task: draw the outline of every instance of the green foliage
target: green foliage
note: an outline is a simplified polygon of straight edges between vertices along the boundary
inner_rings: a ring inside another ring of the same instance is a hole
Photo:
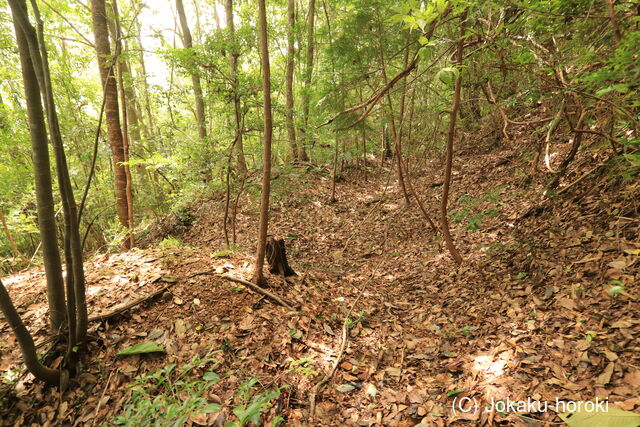
[[[183,425],[190,417],[217,412],[223,408],[218,404],[209,402],[206,398],[211,388],[222,380],[214,370],[218,363],[214,358],[208,356],[204,358],[193,358],[191,362],[180,368],[175,364],[169,364],[162,368],[138,377],[130,388],[131,396],[125,403],[121,412],[113,421],[114,425],[133,426]],[[226,427],[241,427],[251,423],[259,426],[261,414],[273,406],[271,401],[280,396],[280,389],[268,390],[257,393],[254,392],[259,384],[258,378],[250,377],[238,385],[237,395],[240,403],[231,410],[236,419],[226,423]],[[273,425],[278,425],[283,421],[282,417],[273,420]]]
[[[465,229],[475,231],[480,229],[484,218],[492,218],[497,216],[501,213],[498,208],[501,204],[499,201],[499,195],[506,186],[501,186],[487,193],[479,199],[468,195],[461,196],[457,202],[464,207],[459,211],[453,211],[449,213],[454,222],[459,223],[466,220]]]
[[[183,246],[183,244],[181,240],[177,238],[172,236],[169,236],[165,238],[160,242],[159,247],[165,249],[169,249],[178,248]]]
[[[212,258],[216,259],[225,258],[229,258],[231,255],[232,254],[228,251],[218,251],[211,254]]]
[[[306,377],[313,377],[318,375],[318,373],[315,369],[316,364],[313,356],[306,356],[296,360],[291,360],[289,366],[288,371],[291,372],[300,373]]]
[[[220,377],[212,370],[217,363],[213,358],[208,357],[203,359],[194,358],[190,363],[177,370],[177,364],[170,364],[158,370],[153,371],[146,375],[137,377],[130,388],[131,396],[123,406],[121,414],[115,417],[113,421],[115,425],[131,426],[182,425],[192,416],[220,411],[220,405],[208,401],[206,396],[210,388],[220,381]]]

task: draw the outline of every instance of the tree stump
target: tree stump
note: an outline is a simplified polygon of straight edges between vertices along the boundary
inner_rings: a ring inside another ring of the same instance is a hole
[[[270,273],[275,274],[279,274],[284,277],[294,276],[298,274],[289,266],[287,259],[284,240],[271,237],[267,240],[266,253]]]

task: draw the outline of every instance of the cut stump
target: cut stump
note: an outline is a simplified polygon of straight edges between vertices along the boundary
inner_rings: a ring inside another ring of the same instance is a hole
[[[288,264],[286,253],[285,244],[283,239],[277,239],[273,237],[270,237],[267,242],[266,251],[267,260],[269,264],[269,271],[273,274],[279,274],[284,277],[294,276],[298,275]]]

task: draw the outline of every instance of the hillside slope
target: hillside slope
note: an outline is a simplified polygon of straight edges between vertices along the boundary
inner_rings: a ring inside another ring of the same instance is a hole
[[[233,416],[231,410],[244,402],[240,389],[255,377],[251,395],[285,386],[262,417],[271,421],[278,413],[291,425],[452,425],[494,421],[505,426],[523,424],[521,416],[480,410],[466,413],[454,407],[460,402],[477,402],[480,407],[498,400],[586,400],[606,397],[624,410],[640,409],[640,343],[638,182],[621,161],[609,162],[606,148],[581,151],[551,198],[542,195],[552,175],[542,170],[531,174],[532,142],[523,134],[507,149],[498,149],[492,140],[463,144],[455,161],[450,211],[454,238],[463,255],[464,265],[457,267],[425,221],[414,200],[405,208],[391,168],[374,166],[365,183],[363,173],[347,165],[338,188],[338,201],[330,204],[330,177],[325,171],[283,170],[275,175],[270,234],[285,238],[291,263],[301,276],[288,281],[270,275],[271,291],[301,306],[296,314],[219,276],[223,272],[250,279],[257,217],[253,183],[239,202],[236,250],[225,252],[221,223],[223,201],[213,199],[193,206],[194,223],[186,232],[165,239],[160,247],[95,257],[88,265],[88,291],[94,312],[114,310],[105,302],[125,303],[162,289],[159,296],[107,321],[92,323],[91,360],[77,387],[60,396],[22,374],[15,391],[7,390],[2,401],[3,426],[21,422],[63,424],[110,420],[131,405],[133,379],[174,362],[182,367],[196,356],[212,355],[221,379],[205,397],[223,408],[212,414],[191,414],[190,422],[206,426]],[[5,281],[31,328],[46,337],[44,326],[34,322],[44,307],[42,273],[33,272]],[[413,184],[432,218],[436,219],[441,176],[438,161],[423,161],[412,173]],[[161,343],[167,354],[118,358],[115,353],[132,344],[151,340]],[[0,324],[3,346],[2,371],[16,367],[17,353],[6,324]],[[336,372],[316,396],[316,417],[308,419],[309,394],[337,360]],[[554,412],[522,414],[547,421],[559,421]],[[569,147],[560,143],[554,161],[558,164]],[[343,353],[343,326],[348,336]]]

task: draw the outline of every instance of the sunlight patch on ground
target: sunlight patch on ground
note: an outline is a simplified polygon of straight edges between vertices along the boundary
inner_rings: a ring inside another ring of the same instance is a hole
[[[88,285],[86,290],[88,296],[94,296],[99,294],[104,291],[107,291],[112,288],[110,286],[90,285],[89,287]]]
[[[40,282],[44,276],[43,274],[35,275],[30,272],[26,274],[18,274],[1,278],[4,285],[9,289],[15,289],[24,288],[32,286],[34,281]]]
[[[514,363],[511,359],[512,353],[508,351],[494,356],[490,355],[477,355],[474,359],[472,370],[477,373],[483,374],[486,380],[490,381],[503,375],[508,367]]]

